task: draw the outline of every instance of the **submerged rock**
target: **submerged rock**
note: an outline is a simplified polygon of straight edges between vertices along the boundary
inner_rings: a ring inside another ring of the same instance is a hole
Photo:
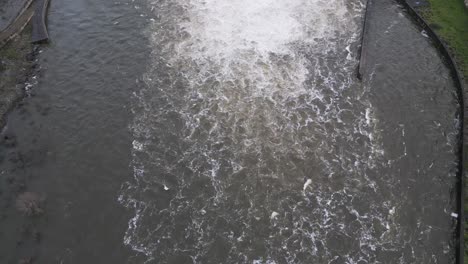
[[[25,192],[21,194],[17,198],[16,202],[16,206],[17,210],[24,214],[28,216],[33,216],[42,214],[44,212],[43,208],[43,204],[45,200],[42,196],[36,193],[30,192]]]
[[[16,138],[15,136],[10,134],[5,134],[7,135],[4,135],[2,140],[1,141],[5,146],[9,148],[17,146],[16,145]]]
[[[19,263],[20,264],[32,264],[33,262],[32,258],[24,258],[20,260]]]

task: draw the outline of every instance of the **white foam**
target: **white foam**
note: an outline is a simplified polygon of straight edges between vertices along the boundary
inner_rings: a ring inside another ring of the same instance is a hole
[[[138,140],[133,140],[132,144],[134,149],[138,151],[142,151],[143,149],[143,144],[137,141]]]
[[[303,190],[303,191],[307,190],[305,189],[312,184],[312,180],[310,179],[306,179],[308,180],[304,183]]]
[[[270,215],[270,219],[274,219],[280,214],[277,212],[272,212],[271,217]]]
[[[202,51],[214,57],[221,53],[228,56],[232,56],[235,53],[253,48],[258,52],[264,54],[271,52],[280,52],[284,51],[285,45],[297,40],[303,40],[305,36],[305,32],[303,26],[298,18],[300,14],[308,9],[307,1],[300,1],[296,0],[290,1],[262,0],[253,1],[249,0],[236,0],[232,1],[224,0],[208,0],[204,1],[191,1],[192,8],[190,10],[191,21],[183,24],[183,25],[194,39],[207,48]]]
[[[388,207],[380,212],[360,210],[361,215],[351,206],[347,207],[349,193],[356,194],[352,179],[343,183],[342,189],[327,184],[319,175],[311,175],[302,163],[313,163],[321,175],[330,176],[325,181],[338,180],[344,174],[360,182],[360,188],[376,184],[362,176],[370,161],[372,148],[364,148],[363,153],[342,153],[333,145],[361,132],[374,140],[371,110],[365,99],[343,98],[342,93],[352,85],[355,62],[351,55],[358,30],[345,0],[258,0],[209,0],[203,1],[175,0],[153,2],[156,19],[150,21],[151,43],[154,47],[153,65],[145,78],[146,87],[135,95],[135,119],[132,128],[135,139],[132,152],[136,184],[129,187],[129,197],[139,203],[127,203],[134,207],[138,216],[130,222],[125,242],[150,257],[164,256],[167,252],[159,244],[160,238],[182,247],[185,241],[177,241],[172,225],[191,215],[184,230],[194,244],[185,249],[196,260],[203,259],[218,230],[214,228],[213,214],[242,223],[236,227],[243,233],[240,237],[228,232],[223,233],[231,249],[229,254],[247,263],[246,249],[240,244],[254,240],[252,228],[269,217],[274,220],[276,234],[293,233],[289,238],[271,236],[264,239],[267,255],[258,263],[274,263],[275,253],[288,252],[285,262],[292,264],[299,253],[332,257],[325,243],[330,231],[338,230],[373,248],[376,242],[366,226],[387,216]],[[171,202],[165,204],[142,194],[161,187],[166,182],[171,184]],[[344,213],[354,213],[361,230],[351,231],[346,224]],[[289,250],[288,239],[300,240],[309,246],[299,250]],[[288,191],[302,189],[304,193],[298,201],[289,200]],[[275,208],[292,220],[284,223],[278,213],[267,208]],[[245,197],[249,204],[239,206],[235,197]],[[357,257],[347,256],[348,263],[357,263]],[[278,198],[282,207],[270,207]],[[210,182],[200,188],[199,179]],[[255,183],[264,184],[260,193]],[[303,183],[306,172],[309,178]]]

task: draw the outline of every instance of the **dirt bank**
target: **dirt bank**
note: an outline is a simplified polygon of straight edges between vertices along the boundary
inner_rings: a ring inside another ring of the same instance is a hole
[[[16,102],[21,99],[24,95],[34,71],[37,67],[35,60],[35,56],[37,52],[37,47],[35,47],[30,43],[31,35],[31,29],[28,25],[21,34],[13,39],[2,48],[0,50],[0,129],[4,127],[6,120],[6,115]]]

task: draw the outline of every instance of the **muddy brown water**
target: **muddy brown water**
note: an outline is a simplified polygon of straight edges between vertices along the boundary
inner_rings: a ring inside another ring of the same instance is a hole
[[[40,71],[28,89],[28,96],[10,115],[8,125],[2,135],[0,174],[0,263],[13,263],[32,256],[37,263],[444,263],[453,263],[455,258],[455,222],[451,214],[456,208],[458,106],[454,83],[442,59],[430,42],[393,0],[375,1],[369,26],[368,65],[362,83],[355,76],[363,10],[361,1],[223,1],[95,1],[51,1],[49,20],[51,44],[43,47],[39,57]],[[16,196],[26,191],[45,195],[44,215],[24,217],[15,208]]]

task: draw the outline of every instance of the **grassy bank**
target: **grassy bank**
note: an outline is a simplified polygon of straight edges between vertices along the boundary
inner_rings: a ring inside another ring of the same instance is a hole
[[[446,43],[449,47],[459,66],[464,76],[468,77],[468,12],[464,5],[464,0],[428,0],[430,4],[430,7],[424,10],[423,15],[431,25]]]

